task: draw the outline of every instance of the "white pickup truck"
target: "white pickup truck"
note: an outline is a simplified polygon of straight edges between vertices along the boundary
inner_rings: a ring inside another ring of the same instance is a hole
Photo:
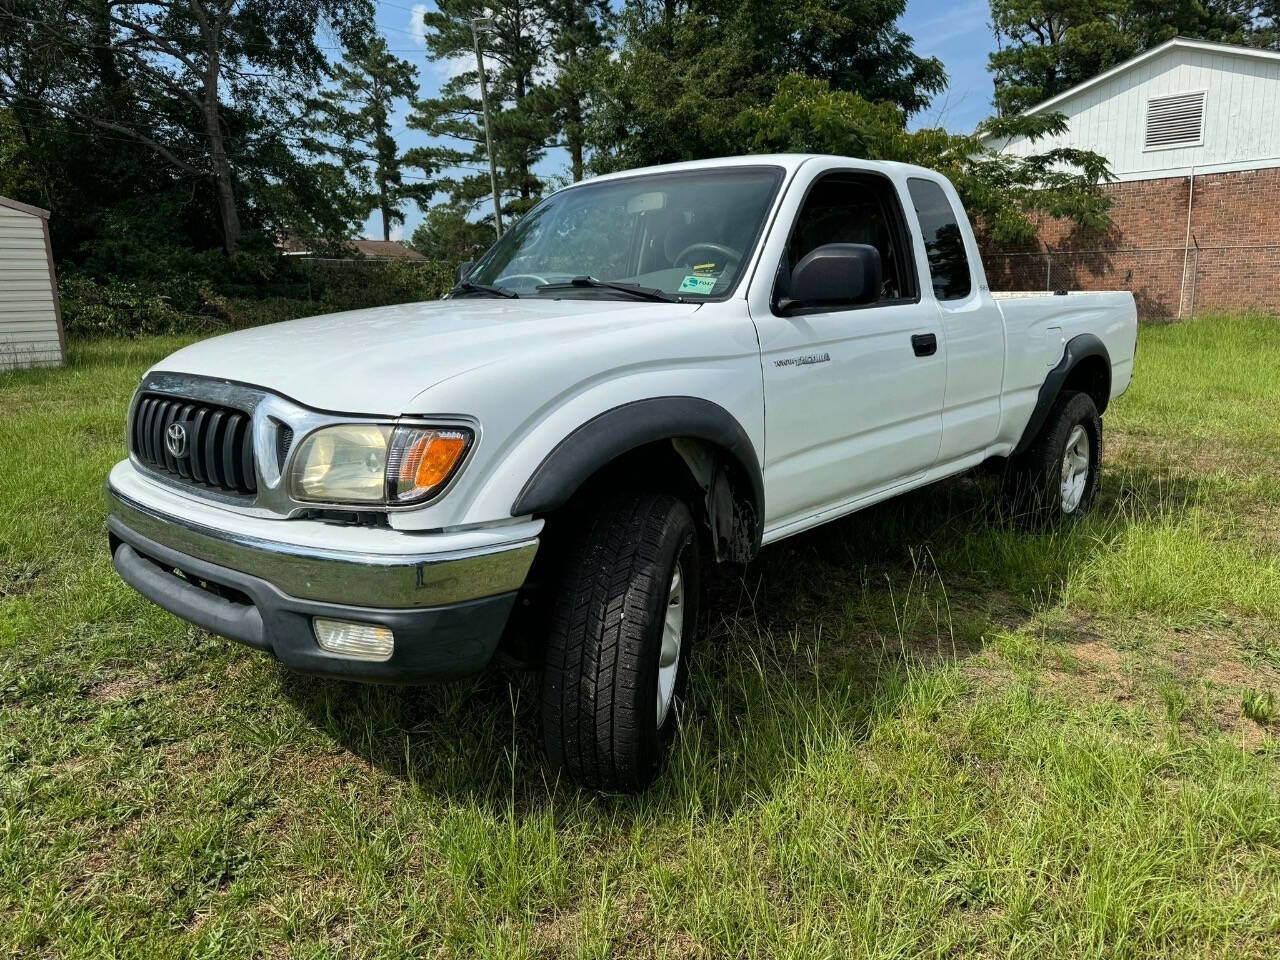
[[[713,160],[639,170],[578,183],[541,201],[476,263],[464,265],[447,299],[304,319],[220,336],[177,351],[145,375],[128,411],[129,455],[108,476],[110,546],[120,575],[158,605],[212,632],[264,649],[293,669],[356,679],[409,682],[479,671],[512,639],[544,669],[542,720],[548,762],[579,783],[605,789],[640,790],[660,771],[674,733],[699,621],[699,590],[708,563],[749,561],[761,547],[900,493],[987,463],[1001,466],[1012,501],[1039,522],[1086,511],[1098,485],[1102,412],[1130,384],[1136,341],[1136,305],[1128,292],[992,295],[971,230],[951,183],[929,169],[827,156],[782,155]]]

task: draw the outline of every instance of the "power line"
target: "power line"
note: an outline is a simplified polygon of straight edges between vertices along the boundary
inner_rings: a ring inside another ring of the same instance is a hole
[[[63,128],[58,130],[60,134],[122,143],[147,150],[151,154],[155,150],[141,141],[132,138],[112,135],[104,132],[90,132]],[[196,159],[204,159],[208,157],[208,152],[183,145],[163,143],[164,149]],[[474,171],[478,173],[486,172],[487,168],[479,164],[456,163],[442,164],[437,167],[440,171],[453,170]],[[439,178],[409,174],[401,174],[401,178],[415,182],[432,183],[439,182]],[[250,154],[236,150],[225,150],[226,156],[230,159],[242,160],[250,158]],[[301,146],[301,138],[282,135],[276,139],[295,146]],[[88,119],[91,123],[91,118],[84,118],[54,110],[61,116],[71,119]],[[54,129],[51,125],[37,121],[33,124],[47,130]],[[188,131],[197,136],[208,136],[199,131]],[[260,139],[258,143],[266,142]]]

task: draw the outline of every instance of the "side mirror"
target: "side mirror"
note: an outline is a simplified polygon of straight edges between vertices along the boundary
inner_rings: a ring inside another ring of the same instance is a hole
[[[794,267],[788,282],[780,285],[777,307],[781,313],[815,307],[857,306],[875,302],[880,296],[882,284],[882,265],[879,251],[869,244],[833,243],[818,247],[803,257]]]
[[[460,283],[466,278],[473,268],[475,260],[469,260],[460,264],[455,270],[454,275],[455,283]]]

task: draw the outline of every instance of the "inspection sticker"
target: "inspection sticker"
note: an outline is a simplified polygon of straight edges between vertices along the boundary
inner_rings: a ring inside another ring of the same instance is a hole
[[[718,277],[687,275],[679,286],[679,292],[686,292],[702,294],[710,294],[718,282]]]

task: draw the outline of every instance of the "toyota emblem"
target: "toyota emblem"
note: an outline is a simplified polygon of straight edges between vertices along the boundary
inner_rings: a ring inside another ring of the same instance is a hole
[[[185,456],[187,451],[187,432],[185,426],[180,423],[173,423],[166,429],[166,448],[171,455],[176,458],[181,458]]]

